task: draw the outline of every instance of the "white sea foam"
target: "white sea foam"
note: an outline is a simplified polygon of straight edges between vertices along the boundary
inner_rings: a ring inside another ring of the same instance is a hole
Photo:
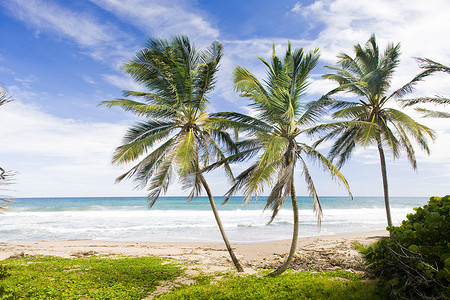
[[[106,240],[168,241],[208,241],[221,242],[221,237],[211,210],[125,210],[121,207],[120,209],[99,210],[25,211],[8,211],[0,217],[0,242],[51,239],[61,239],[88,238]],[[263,212],[260,210],[239,208],[234,210],[223,210],[219,212],[228,237],[233,242],[258,242],[292,238],[292,210],[282,208],[271,225],[266,225],[272,215],[270,211]],[[366,208],[344,209],[324,209],[321,232],[317,232],[316,215],[310,210],[300,210],[300,236],[311,236],[321,234],[333,234],[345,232],[354,232],[384,229],[386,225],[385,208]],[[408,213],[412,212],[412,207],[392,208],[392,215],[395,225],[399,225]]]

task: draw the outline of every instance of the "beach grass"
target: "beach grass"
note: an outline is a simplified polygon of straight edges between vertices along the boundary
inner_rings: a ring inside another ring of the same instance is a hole
[[[2,267],[7,269],[7,276],[0,280],[0,299],[142,299],[157,288],[160,281],[170,280],[180,275],[183,271],[181,267],[164,259],[155,257],[121,258],[65,258],[45,256],[28,256],[5,260],[1,262]]]
[[[174,289],[170,292],[154,298],[158,299],[244,299],[363,299],[367,300],[376,299],[381,299],[375,292],[377,281],[373,280],[367,280],[364,275],[343,271],[322,272],[305,271],[287,272],[277,277],[260,276],[265,274],[237,276],[233,272],[230,276],[225,276],[217,282],[205,280],[206,277],[202,277],[202,280],[193,285],[183,285]]]

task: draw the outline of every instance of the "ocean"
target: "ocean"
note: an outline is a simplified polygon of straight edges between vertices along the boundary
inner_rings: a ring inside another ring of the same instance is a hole
[[[16,199],[0,217],[0,242],[47,240],[82,239],[125,241],[188,242],[223,242],[215,221],[207,197],[199,197],[187,202],[185,197],[160,197],[152,209],[148,209],[147,199],[143,197],[92,197],[90,198],[28,198]],[[300,237],[378,230],[385,229],[387,225],[383,197],[355,197],[353,202],[346,197],[321,197],[323,216],[321,228],[319,232],[316,225],[316,217],[312,210],[312,199],[305,197],[298,197],[300,224],[299,233]],[[288,199],[273,222],[267,225],[271,215],[271,210],[263,211],[266,197],[260,197],[246,205],[242,204],[242,197],[232,197],[226,205],[221,205],[224,197],[216,197],[215,200],[227,235],[231,243],[251,243],[290,239],[292,234],[292,210]],[[427,204],[428,198],[391,197],[391,212],[394,225],[399,225],[408,213],[413,212],[413,208]]]

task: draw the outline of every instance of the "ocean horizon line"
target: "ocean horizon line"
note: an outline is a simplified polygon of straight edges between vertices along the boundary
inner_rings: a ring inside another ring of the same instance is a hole
[[[112,198],[139,198],[143,199],[150,198],[147,196],[15,196],[10,198],[11,200],[18,199],[69,199],[95,198],[99,198],[103,199]],[[166,195],[162,196],[159,196],[158,199],[165,198],[188,198],[188,195]],[[429,198],[433,196],[433,195],[429,196],[391,196],[388,198]],[[319,198],[349,198],[349,196],[337,195],[319,195]],[[363,196],[357,195],[353,195],[353,198],[383,198],[383,195],[374,196],[370,196],[364,195]],[[252,199],[257,198],[267,198],[269,195],[261,195],[257,196],[252,196]],[[235,195],[229,198],[231,199],[247,197],[243,195]],[[213,195],[214,198],[225,198],[228,196],[220,195]],[[297,198],[313,198],[310,196],[297,195]],[[195,196],[194,198],[208,198],[208,196]]]

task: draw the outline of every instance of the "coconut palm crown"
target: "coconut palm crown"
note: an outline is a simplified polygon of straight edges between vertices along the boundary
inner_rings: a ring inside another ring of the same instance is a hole
[[[398,157],[404,149],[413,168],[417,170],[417,163],[412,141],[417,142],[422,150],[429,154],[428,140],[434,138],[434,133],[430,128],[418,123],[402,111],[389,107],[390,102],[400,99],[414,90],[414,85],[423,78],[423,74],[415,77],[405,85],[389,94],[388,91],[391,87],[391,81],[395,70],[399,63],[400,45],[389,44],[384,52],[380,52],[373,34],[364,47],[359,44],[354,46],[355,58],[343,53],[338,56],[338,66],[326,66],[336,73],[323,75],[322,77],[336,82],[340,85],[323,97],[328,98],[339,92],[345,92],[350,93],[358,97],[358,101],[334,101],[333,108],[338,110],[332,115],[336,119],[352,120],[358,123],[346,122],[325,124],[321,129],[325,129],[326,134],[318,143],[328,139],[336,139],[330,151],[330,160],[338,159],[337,165],[339,169],[350,157],[357,144],[365,146],[377,144],[381,166],[386,211],[388,226],[392,226],[389,199],[386,164],[384,152],[386,148],[392,152],[394,158]]]
[[[203,188],[207,194],[222,236],[234,263],[238,270],[242,269],[231,248],[225,234],[209,187],[204,177],[199,171],[216,159],[224,159],[224,155],[221,146],[226,146],[230,151],[234,146],[229,134],[210,127],[207,107],[209,100],[207,95],[214,87],[216,74],[222,54],[222,44],[214,41],[205,51],[197,51],[186,36],[176,36],[170,40],[150,38],[145,49],[138,52],[133,60],[129,61],[123,68],[135,81],[145,87],[148,91],[124,91],[125,96],[131,96],[135,99],[142,99],[142,102],[131,99],[121,99],[101,102],[108,107],[119,107],[146,119],[129,128],[120,147],[116,149],[112,163],[121,164],[138,161],[136,165],[116,180],[120,181],[125,178],[134,177],[140,187],[146,187],[149,192],[149,204],[151,208],[161,194],[166,192],[174,178],[178,177],[186,188],[192,189],[189,200],[198,195]],[[225,163],[225,169],[230,177],[232,176],[229,166]]]
[[[307,158],[319,162],[331,175],[344,183],[348,189],[348,184],[343,176],[328,159],[306,143],[301,138],[309,127],[317,121],[323,114],[324,101],[311,104],[305,104],[304,99],[305,93],[309,85],[308,78],[311,71],[316,65],[319,57],[319,49],[306,53],[300,48],[292,51],[289,44],[283,61],[277,57],[274,46],[271,62],[260,58],[267,68],[268,73],[267,78],[262,82],[247,70],[239,66],[235,68],[233,76],[236,90],[243,97],[248,98],[251,102],[250,106],[256,115],[252,116],[234,112],[226,112],[213,114],[217,126],[222,129],[234,129],[245,134],[245,139],[237,143],[240,152],[228,157],[227,162],[234,162],[243,161],[255,156],[259,155],[254,163],[237,177],[235,183],[227,194],[228,198],[240,189],[245,196],[245,201],[249,201],[253,195],[258,195],[266,188],[271,188],[265,208],[271,208],[273,212],[269,223],[273,221],[287,197],[291,197],[294,219],[293,237],[290,252],[285,263],[270,275],[280,275],[289,265],[293,258],[296,249],[298,233],[298,205],[295,192],[294,177],[295,166],[300,165],[311,197],[314,199],[314,210],[317,214],[319,227],[322,214],[319,198],[307,165]]]

